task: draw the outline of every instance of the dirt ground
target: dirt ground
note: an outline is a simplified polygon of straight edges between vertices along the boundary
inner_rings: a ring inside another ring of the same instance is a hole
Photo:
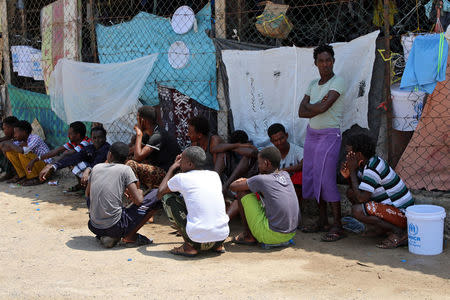
[[[206,253],[192,259],[176,257],[167,252],[173,247],[181,244],[181,238],[172,234],[166,217],[161,213],[156,216],[155,223],[144,226],[141,232],[155,240],[154,244],[137,248],[123,248],[103,249],[87,228],[88,213],[82,196],[62,192],[73,183],[73,179],[66,178],[57,186],[20,187],[4,183],[0,184],[0,227],[4,229],[0,235],[0,298],[34,299],[89,298],[145,298],[149,299],[186,298],[265,299],[284,298],[317,299],[343,298],[348,299],[389,299],[394,298],[415,299],[450,299],[450,254],[447,248],[442,255],[427,257],[410,254],[406,248],[391,250],[382,250],[375,247],[376,240],[353,235],[335,243],[321,243],[319,234],[305,234],[298,232],[295,246],[279,250],[264,250],[258,247],[242,246],[226,243],[227,253],[221,255]],[[236,234],[240,228],[238,221],[231,223],[232,234]]]

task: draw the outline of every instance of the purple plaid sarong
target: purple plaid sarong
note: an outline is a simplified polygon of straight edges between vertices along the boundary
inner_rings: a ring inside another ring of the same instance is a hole
[[[303,169],[303,173],[302,194],[304,199],[315,199],[319,202],[322,199],[327,202],[336,202],[340,201],[340,195],[337,188],[336,174],[341,142],[341,134],[339,128],[312,129],[308,126],[304,146]]]

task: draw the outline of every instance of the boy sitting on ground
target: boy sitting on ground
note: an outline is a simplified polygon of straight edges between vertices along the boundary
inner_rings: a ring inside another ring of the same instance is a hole
[[[238,193],[238,204],[242,222],[244,226],[244,232],[233,238],[234,242],[240,244],[256,244],[257,242],[272,245],[283,245],[288,243],[295,235],[298,223],[299,207],[295,190],[289,175],[286,171],[279,170],[281,155],[279,150],[274,147],[267,147],[260,151],[258,155],[258,166],[260,174],[247,179],[243,178],[237,180],[230,185],[230,189]]]
[[[197,116],[190,119],[188,123],[188,136],[192,146],[198,146],[202,148],[205,152],[207,157],[207,163],[206,168],[210,170],[214,170],[220,174],[224,169],[224,153],[218,152],[213,154],[213,149],[218,145],[224,142],[222,138],[218,135],[213,134],[210,132],[210,128],[208,120],[202,116]]]
[[[212,250],[219,253],[225,252],[223,245],[224,240],[228,237],[229,233],[228,223],[229,219],[225,212],[225,206],[220,178],[216,172],[203,169],[206,162],[206,154],[203,149],[197,146],[191,146],[178,155],[174,163],[169,169],[158,190],[158,198],[162,199],[164,209],[169,218],[169,220],[175,224],[183,236],[184,244],[171,250],[172,254],[191,257],[196,255],[201,251]],[[175,171],[180,168],[182,172],[175,175]],[[177,192],[181,193],[182,197],[172,193]]]
[[[69,141],[65,144],[54,149],[50,151],[46,154],[42,156],[31,161],[26,169],[31,170],[34,164],[39,160],[43,160],[55,157],[61,154],[61,158],[81,151],[85,147],[93,143],[90,138],[86,136],[86,125],[79,121],[75,121],[69,125],[68,134]],[[76,176],[79,182],[82,175],[82,174],[86,167],[86,163],[81,162],[76,165],[73,165],[72,171]],[[68,189],[69,192],[74,192],[80,190],[82,187],[78,181],[78,184]]]
[[[19,121],[16,117],[12,116],[11,116],[4,118],[2,125],[2,129],[4,133],[4,135],[0,140],[0,149],[1,147],[1,143],[9,141],[12,141],[14,137],[14,125]],[[0,178],[0,181],[3,181],[11,179],[15,174],[14,169],[12,165],[5,155],[4,155],[2,151],[0,151],[0,167],[5,174],[5,175]]]
[[[303,148],[295,144],[287,142],[289,136],[284,126],[280,123],[276,123],[271,125],[268,129],[268,135],[272,144],[279,150],[281,154],[280,169],[288,172],[294,185],[295,191],[296,191],[299,204],[300,209],[301,208],[302,194],[302,178],[303,156]]]
[[[14,125],[14,141],[9,141],[2,143],[1,149],[6,155],[6,156],[13,166],[17,175],[12,178],[9,182],[15,183],[19,183],[25,186],[28,186],[40,184],[38,177],[40,171],[44,168],[45,164],[44,161],[39,161],[35,163],[32,169],[27,170],[27,166],[31,161],[44,155],[50,151],[48,147],[45,143],[39,136],[32,134],[32,127],[30,123],[24,120],[21,120]],[[50,162],[48,159],[46,162]]]
[[[124,246],[138,246],[152,244],[151,240],[137,232],[147,221],[154,213],[149,204],[144,200],[142,191],[136,185],[137,179],[132,169],[124,164],[128,154],[128,147],[125,143],[117,142],[111,146],[107,156],[107,162],[98,164],[93,168],[86,191],[87,202],[89,209],[89,218],[88,227],[97,237],[105,248],[114,247],[121,238]],[[122,198],[126,192],[133,203],[130,207],[122,208]]]
[[[106,142],[106,130],[102,127],[95,127],[91,129],[92,143],[83,148],[78,152],[68,155],[66,155],[57,161],[51,164],[47,164],[40,173],[39,177],[42,182],[49,178],[52,173],[56,170],[71,166],[76,166],[77,169],[83,169],[83,172],[73,172],[77,174],[77,178],[80,182],[81,187],[86,187],[91,170],[97,164],[105,162],[110,146],[110,144]]]
[[[222,178],[223,186],[222,190],[225,196],[227,195],[230,183],[241,177],[250,177],[257,174],[257,156],[258,150],[249,140],[247,133],[241,130],[236,130],[230,136],[230,143],[222,143],[217,145],[212,148],[211,153],[213,154],[224,153],[224,161],[223,170],[216,170]]]
[[[385,249],[389,249],[408,244],[408,238],[406,230],[407,222],[404,212],[407,207],[415,203],[407,187],[391,167],[381,158],[375,154],[375,143],[367,134],[361,134],[349,137],[347,144],[347,157],[341,169],[342,176],[351,179],[351,185],[347,192],[347,196],[352,203],[352,216],[364,223],[369,224],[375,227],[375,234],[380,234],[391,233],[388,237],[376,246]]]
[[[138,178],[140,183],[150,189],[158,187],[166,172],[177,156],[180,152],[179,146],[175,138],[157,124],[157,116],[155,108],[151,106],[143,106],[138,109],[137,118],[137,123],[134,128],[136,135],[133,159],[126,162],[126,165],[130,166]]]

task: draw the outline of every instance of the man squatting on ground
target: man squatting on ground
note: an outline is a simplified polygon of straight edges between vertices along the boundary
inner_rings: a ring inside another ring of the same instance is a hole
[[[110,248],[114,246],[122,239],[122,243],[126,246],[138,246],[152,243],[152,241],[146,237],[137,233],[137,232],[149,219],[153,214],[152,203],[147,203],[143,196],[143,191],[136,186],[137,179],[132,169],[124,164],[127,157],[129,149],[127,145],[121,142],[116,142],[111,146],[107,155],[107,159],[106,163],[97,164],[92,170],[89,183],[86,189],[87,204],[89,209],[89,218],[88,227],[97,237],[105,247]],[[130,207],[123,208],[122,197],[126,194],[133,203]],[[154,200],[150,198],[149,202]]]
[[[171,222],[178,228],[182,235],[184,240],[184,244],[171,250],[172,254],[191,257],[196,255],[201,251],[211,250],[220,253],[226,252],[222,244],[229,235],[229,229],[228,225],[229,219],[225,212],[225,204],[222,192],[222,185],[219,176],[216,172],[204,169],[207,162],[207,156],[205,152],[201,147],[196,146],[192,146],[184,150],[182,154],[178,155],[174,163],[169,169],[158,190],[158,198],[162,199],[164,209]],[[174,174],[180,168],[181,173]]]
[[[256,244],[257,242],[272,245],[286,245],[295,235],[298,223],[299,210],[299,206],[296,193],[292,182],[289,175],[286,171],[279,170],[281,155],[279,151],[276,147],[267,147],[260,151],[258,155],[258,166],[260,174],[247,179],[243,178],[236,180],[230,185],[230,189],[238,193],[238,202],[241,219],[244,226],[244,232],[233,238],[233,242],[240,244]]]
[[[385,249],[389,249],[408,244],[408,236],[406,231],[407,223],[406,217],[404,213],[407,207],[414,204],[414,201],[411,194],[404,183],[390,166],[381,158],[375,154],[375,150],[376,146],[373,140],[366,134],[361,134],[349,137],[346,147],[347,153],[346,159],[340,171],[345,178],[350,178],[352,184],[347,191],[347,197],[352,203],[352,215],[358,220],[375,228],[374,235],[379,235],[389,233],[389,236],[376,247]]]

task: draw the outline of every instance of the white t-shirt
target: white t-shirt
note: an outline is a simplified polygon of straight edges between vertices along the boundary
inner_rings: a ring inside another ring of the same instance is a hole
[[[223,241],[229,236],[229,229],[228,225],[229,219],[225,210],[225,204],[222,192],[222,186],[219,175],[215,171],[201,170],[192,170],[192,171],[177,174],[168,181],[168,186],[171,191],[181,193],[184,199],[188,211],[186,231],[190,239],[195,242],[201,243]]]
[[[290,143],[290,148],[288,153],[284,159],[281,159],[280,164],[280,169],[288,168],[289,167],[294,165],[298,165],[303,158],[303,148],[297,145]]]

